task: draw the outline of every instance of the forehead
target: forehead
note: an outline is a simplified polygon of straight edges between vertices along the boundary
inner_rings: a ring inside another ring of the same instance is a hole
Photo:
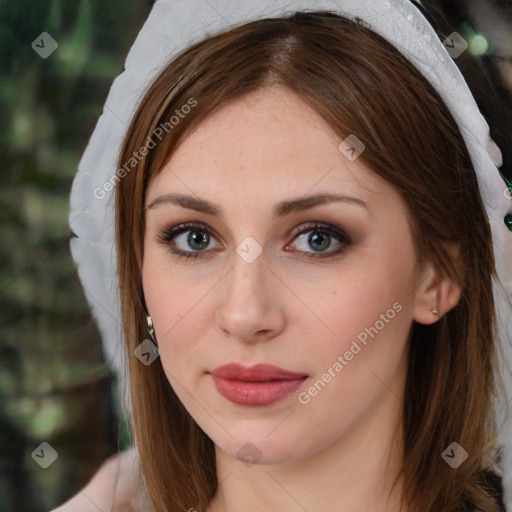
[[[148,189],[148,199],[154,199],[158,194],[173,192],[195,194],[202,197],[216,195],[221,203],[227,198],[261,202],[271,199],[274,203],[283,198],[321,192],[352,194],[364,200],[382,194],[382,190],[392,193],[390,185],[364,164],[361,158],[350,161],[339,148],[342,139],[316,111],[289,89],[277,85],[253,92],[222,107],[200,124],[181,144],[159,174],[153,178]]]

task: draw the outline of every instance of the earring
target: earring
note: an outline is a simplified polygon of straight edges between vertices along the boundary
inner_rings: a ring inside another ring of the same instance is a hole
[[[439,314],[438,308],[436,307],[435,307],[430,310],[432,314],[437,315]]]
[[[146,315],[146,320],[149,334],[156,345],[158,346],[158,343],[155,336],[153,324],[151,317],[148,315]]]

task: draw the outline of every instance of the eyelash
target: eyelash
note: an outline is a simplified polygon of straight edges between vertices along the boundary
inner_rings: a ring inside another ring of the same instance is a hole
[[[196,259],[208,251],[184,251],[177,249],[173,240],[177,236],[188,231],[201,231],[207,233],[212,236],[211,231],[201,224],[190,222],[172,227],[164,230],[157,235],[157,241],[167,246],[171,253],[181,258],[183,257],[187,259],[191,258]],[[316,231],[329,234],[334,237],[342,244],[341,248],[333,252],[326,253],[309,253],[304,251],[300,251],[308,257],[315,258],[326,258],[336,256],[345,250],[347,246],[351,245],[351,241],[348,235],[341,230],[329,224],[314,222],[302,226],[301,230],[295,229],[291,234],[293,237],[293,241],[301,235],[310,231]]]

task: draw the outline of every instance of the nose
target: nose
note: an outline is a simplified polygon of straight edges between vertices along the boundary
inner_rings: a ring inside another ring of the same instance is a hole
[[[245,343],[252,343],[271,340],[280,334],[284,328],[285,322],[285,308],[282,290],[284,286],[269,266],[263,252],[253,261],[249,263],[237,254],[234,259],[234,264],[220,285],[219,300],[216,316],[217,327],[223,335]]]

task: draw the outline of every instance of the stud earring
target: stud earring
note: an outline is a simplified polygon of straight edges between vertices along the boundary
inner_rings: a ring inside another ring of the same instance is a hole
[[[432,314],[437,315],[439,314],[438,308],[436,307],[435,307],[430,310]]]
[[[158,346],[158,343],[155,336],[153,324],[152,319],[149,315],[146,315],[146,320],[149,334],[156,345]]]

